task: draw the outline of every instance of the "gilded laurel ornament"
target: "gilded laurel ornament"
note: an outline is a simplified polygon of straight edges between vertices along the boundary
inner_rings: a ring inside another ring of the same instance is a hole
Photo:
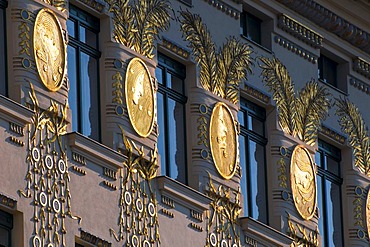
[[[368,236],[370,236],[370,188],[369,191],[367,195],[366,206],[366,222],[367,226]]]
[[[150,73],[146,65],[140,58],[134,58],[129,62],[126,73],[125,92],[127,109],[130,121],[135,131],[142,137],[147,137],[151,132],[153,127],[155,116],[155,95]]]
[[[237,139],[236,128],[234,123],[234,119],[230,109],[225,103],[219,102],[215,106],[212,112],[210,124],[210,144],[211,152],[216,169],[223,178],[228,179],[232,178],[236,170],[238,149],[237,143]]]
[[[50,9],[41,9],[38,14],[35,21],[33,41],[34,43],[34,52],[37,70],[42,82],[49,90],[54,92],[60,89],[65,72],[66,58],[66,51],[61,26],[55,14]]]
[[[310,220],[313,216],[315,212],[316,206],[316,179],[314,167],[312,159],[310,154],[308,150],[302,145],[298,145],[294,149],[291,160],[291,184],[293,200],[296,208],[300,215],[306,220]]]

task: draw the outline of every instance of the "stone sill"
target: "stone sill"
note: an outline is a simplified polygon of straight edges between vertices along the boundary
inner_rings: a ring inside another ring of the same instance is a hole
[[[23,126],[30,122],[30,118],[34,115],[33,111],[18,103],[2,95],[0,95],[0,118],[4,119],[8,121],[11,121]]]
[[[95,163],[100,166],[115,170],[115,171],[123,167],[122,163],[126,160],[126,157],[110,148],[107,147],[98,142],[87,137],[77,132],[74,132],[66,134],[67,141],[72,151],[80,154],[86,157],[86,159],[91,161]]]
[[[203,212],[209,209],[209,205],[212,200],[207,196],[194,189],[171,178],[164,176],[159,176],[154,179],[157,187],[160,191],[160,194],[169,197],[177,203],[183,205],[188,208]]]

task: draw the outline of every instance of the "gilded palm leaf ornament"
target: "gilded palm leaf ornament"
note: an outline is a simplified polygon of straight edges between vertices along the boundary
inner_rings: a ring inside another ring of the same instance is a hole
[[[336,99],[335,105],[337,106],[336,115],[340,116],[339,123],[342,129],[342,131],[348,135],[348,140],[350,145],[353,149],[355,160],[355,166],[357,166],[361,172],[370,177],[370,145],[369,140],[368,129],[362,116],[358,108],[352,103],[347,99]]]
[[[200,68],[200,76],[199,81],[203,88],[237,105],[239,98],[239,85],[242,80],[247,78],[247,73],[251,73],[251,68],[252,62],[250,56],[252,51],[250,46],[237,40],[236,38],[230,37],[222,47],[217,51],[209,31],[202,21],[201,17],[197,14],[193,14],[188,11],[180,11],[181,18],[180,20],[181,28],[185,41],[189,41],[189,46],[192,50],[194,57]]]
[[[261,57],[260,60],[263,63],[259,66],[262,68],[262,76],[268,88],[273,94],[273,99],[275,100],[278,112],[278,120],[280,126],[284,132],[293,136],[298,136],[299,139],[310,145],[314,145],[317,138],[317,132],[321,125],[321,121],[325,119],[331,104],[329,98],[330,94],[325,87],[319,86],[317,82],[313,80],[309,81],[296,97],[293,84],[290,76],[285,66],[275,57],[271,59]]]
[[[124,45],[149,58],[153,58],[154,42],[158,37],[160,32],[168,29],[169,27],[170,16],[169,12],[171,8],[167,0],[138,0],[134,1],[124,0],[105,0],[109,5],[109,12],[113,13],[114,28],[113,35],[116,41]]]

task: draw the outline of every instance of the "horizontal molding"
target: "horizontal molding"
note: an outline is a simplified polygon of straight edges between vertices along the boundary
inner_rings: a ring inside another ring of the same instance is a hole
[[[0,193],[0,205],[2,205],[11,209],[16,209],[17,203],[17,201],[16,200],[5,195]]]
[[[370,53],[370,33],[369,33],[346,20],[336,14],[323,6],[312,0],[277,0],[277,1],[300,14],[317,25],[336,35],[350,43],[354,46],[359,48],[367,53]]]
[[[308,51],[296,44],[278,35],[277,34],[274,38],[275,43],[276,43],[292,52],[293,53],[305,59],[314,64],[317,64],[318,60],[318,57],[312,53]]]
[[[334,140],[343,145],[345,143],[346,139],[347,138],[343,135],[330,128],[326,126],[322,125],[321,128],[320,133]]]
[[[246,93],[250,96],[254,98],[267,104],[270,102],[271,98],[270,96],[264,93],[258,89],[251,86],[245,83],[243,88],[241,90]]]
[[[90,7],[99,12],[102,12],[103,11],[105,6],[105,2],[102,0],[78,0],[78,1],[83,3]]]
[[[366,61],[366,60],[359,57],[357,57],[353,59],[353,70],[358,73],[364,76],[365,77],[370,79],[370,62]]]
[[[88,243],[95,245],[93,246],[109,247],[112,245],[111,243],[97,236],[85,231],[81,229],[80,232],[80,239],[87,242]]]
[[[234,8],[220,0],[203,0],[206,2],[210,5],[214,6],[214,7],[223,12],[227,15],[236,19],[239,19],[240,17],[240,11]],[[240,3],[240,1],[235,1],[233,2]]]
[[[366,83],[354,77],[352,77],[349,79],[350,85],[363,92],[367,94],[368,95],[370,95],[370,85],[369,85]]]
[[[177,44],[177,43],[170,40],[164,37],[162,37],[162,46],[169,50],[177,55],[181,56],[182,58],[187,59],[189,58],[190,52],[185,48],[180,45]]]
[[[280,14],[278,17],[278,27],[302,41],[316,48],[318,48],[322,47],[323,38],[321,35],[302,24],[290,17],[284,14]]]

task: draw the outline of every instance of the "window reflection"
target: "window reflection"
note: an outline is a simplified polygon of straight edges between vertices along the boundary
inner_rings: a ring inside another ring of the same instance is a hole
[[[156,77],[159,83],[159,86],[157,100],[158,108],[157,116],[160,134],[158,138],[158,150],[161,160],[161,173],[177,180],[183,183],[187,183],[186,149],[185,118],[185,105],[187,98],[183,94],[185,74],[185,67],[182,65],[163,55],[159,54],[158,57],[159,64],[156,70]]]

